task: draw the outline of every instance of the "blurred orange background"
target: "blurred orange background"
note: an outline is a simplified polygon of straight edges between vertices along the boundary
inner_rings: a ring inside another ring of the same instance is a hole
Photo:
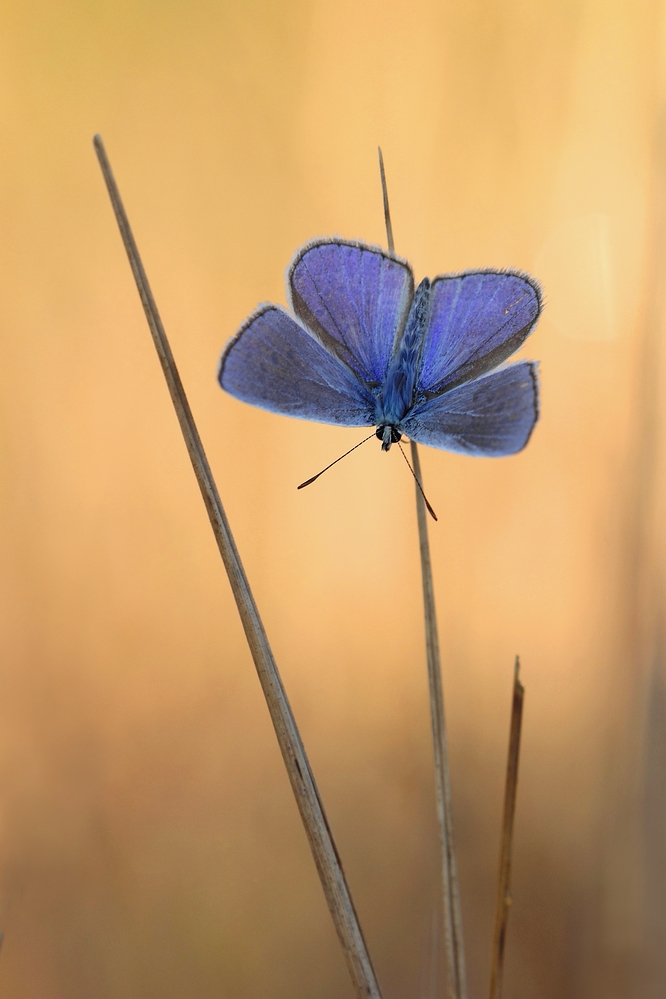
[[[338,841],[385,999],[433,999],[444,994],[437,845],[413,483],[398,453],[368,444],[303,493],[294,487],[358,440],[358,432],[289,420],[252,409],[222,394],[214,379],[220,349],[259,301],[285,302],[284,272],[295,250],[309,238],[332,234],[384,244],[376,146],[384,150],[397,249],[421,276],[474,267],[524,268],[543,282],[547,309],[522,354],[541,361],[542,416],[527,450],[512,459],[481,460],[421,449],[425,483],[440,523],[431,526],[471,999],[487,994],[513,660],[520,653],[526,698],[504,994],[507,999],[662,997],[666,989],[666,699],[661,611],[664,503],[662,411],[666,211],[664,13],[659,3],[335,2],[58,3],[6,0],[0,15],[0,315],[2,372],[0,576],[3,655],[0,682],[0,989],[6,997],[337,999],[352,992],[226,579],[162,377],[90,142],[102,133],[192,406]]]

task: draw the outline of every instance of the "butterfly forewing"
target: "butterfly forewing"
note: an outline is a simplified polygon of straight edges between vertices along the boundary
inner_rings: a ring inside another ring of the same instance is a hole
[[[374,424],[374,399],[351,371],[303,329],[283,310],[275,306],[265,306],[250,317],[224,350],[218,370],[220,386],[236,398],[271,411],[304,419],[346,426],[368,426]]]
[[[310,244],[298,252],[289,270],[288,278],[292,304],[295,314],[329,351],[342,359],[369,385],[382,385],[396,338],[404,326],[413,295],[414,285],[411,269],[407,263],[394,258],[377,248],[358,243],[326,240]]]
[[[500,364],[520,347],[535,325],[541,310],[541,297],[538,285],[525,275],[509,272],[483,271],[436,278],[432,284],[429,322],[425,333],[418,382],[420,391],[436,394],[480,376]]]

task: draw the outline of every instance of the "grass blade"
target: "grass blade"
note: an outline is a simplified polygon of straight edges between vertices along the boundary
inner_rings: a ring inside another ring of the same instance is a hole
[[[441,852],[445,940],[446,948],[449,992],[453,999],[466,999],[467,992],[461,908],[454,843],[451,792],[445,719],[434,594],[425,502],[418,484],[415,490],[423,590],[427,659],[434,755],[437,813]],[[411,456],[416,478],[422,483],[421,469],[417,444],[411,441]]]
[[[437,517],[425,498],[417,444],[411,440],[412,471],[415,481],[417,515],[423,590],[427,659],[433,741],[437,815],[439,831],[442,871],[445,942],[447,961],[447,979],[451,999],[466,999],[466,980],[461,909],[454,844],[452,808],[444,707],[431,562],[426,517],[426,506],[436,521]],[[384,213],[389,253],[394,256],[395,250],[383,156],[380,147],[378,153]]]
[[[307,756],[235,544],[171,351],[100,136],[95,136],[94,145],[158,355],[224,565],[228,575],[251,653],[254,661],[323,888],[357,994],[365,999],[382,999],[379,988],[340,860]]]
[[[502,990],[503,965],[507,926],[511,902],[510,886],[513,831],[517,786],[524,689],[519,678],[519,660],[516,656],[509,745],[505,789],[504,808],[500,849],[499,880],[491,968],[490,999],[500,999]]]

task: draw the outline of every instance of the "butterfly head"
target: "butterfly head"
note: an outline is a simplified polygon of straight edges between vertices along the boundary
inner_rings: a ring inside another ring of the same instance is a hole
[[[389,451],[392,444],[397,443],[402,439],[402,435],[395,426],[387,425],[378,426],[375,433],[376,437],[382,441],[382,450]]]

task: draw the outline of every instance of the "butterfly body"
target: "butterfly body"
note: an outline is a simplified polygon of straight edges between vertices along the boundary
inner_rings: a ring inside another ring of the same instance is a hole
[[[527,275],[508,271],[474,271],[422,280],[415,292],[412,272],[407,262],[369,245],[334,239],[314,241],[299,250],[288,271],[288,289],[293,315],[275,305],[262,306],[250,316],[222,353],[218,374],[221,387],[239,399],[278,413],[345,426],[375,426],[384,451],[405,436],[425,444],[462,453],[495,456],[515,453],[525,446],[538,416],[538,388],[535,362],[523,362],[497,367],[519,348],[536,324],[542,307],[539,286]]]
[[[425,277],[416,291],[405,325],[404,331],[398,343],[392,360],[390,361],[378,400],[375,415],[377,426],[389,426],[398,429],[401,422],[415,403],[416,377],[418,370],[424,332],[427,324],[430,293],[430,281]],[[382,444],[383,450],[388,450],[392,441]]]

